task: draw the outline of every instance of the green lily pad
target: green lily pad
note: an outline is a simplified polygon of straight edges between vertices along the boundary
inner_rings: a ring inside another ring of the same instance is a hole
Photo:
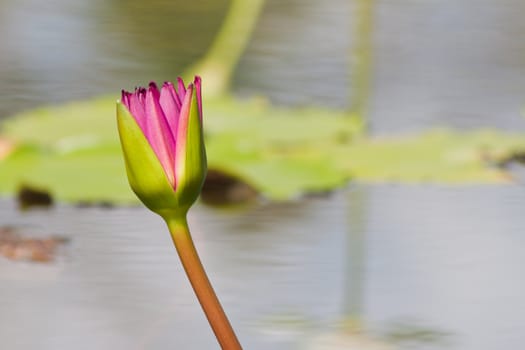
[[[262,99],[237,101],[229,97],[205,101],[205,127],[209,165],[239,176],[266,196],[273,199],[284,199],[299,195],[305,191],[324,191],[341,185],[346,180],[346,175],[337,170],[331,159],[304,150],[310,147],[321,145],[329,139],[336,143],[350,139],[359,132],[360,124],[356,118],[349,118],[341,112],[309,108],[294,110],[273,107]],[[134,201],[134,197],[127,184],[115,121],[115,99],[103,98],[91,101],[72,103],[62,106],[42,108],[15,116],[3,123],[2,135],[25,146],[0,163],[0,192],[12,193],[20,183],[25,182],[47,188],[58,198],[66,201],[85,200],[108,200],[121,202]]]
[[[338,151],[339,156],[344,157],[346,161],[341,163],[344,171],[352,173],[355,179],[367,182],[386,182],[416,183],[427,182],[457,184],[480,183],[496,183],[507,182],[511,179],[508,174],[494,164],[499,160],[514,152],[525,148],[525,134],[518,134],[504,133],[491,130],[480,130],[468,132],[462,132],[447,130],[432,130],[421,134],[391,138],[364,139]]]
[[[0,164],[0,187],[2,193],[14,193],[21,184],[30,184],[49,191],[56,197],[64,201],[98,201],[107,200],[120,203],[130,203],[136,201],[135,196],[131,191],[127,182],[122,157],[116,149],[102,148],[86,150],[64,154],[44,151],[32,148],[21,149]]]
[[[499,168],[490,165],[491,161],[503,158],[515,151],[525,149],[525,135],[485,130],[462,132],[446,130],[432,130],[421,134],[390,137],[370,138],[363,135],[361,120],[342,112],[316,108],[286,108],[276,107],[259,98],[243,101],[227,96],[204,101],[205,129],[209,166],[240,177],[270,199],[284,200],[309,192],[323,192],[342,186],[350,179],[368,182],[500,183],[509,181],[509,175]],[[94,100],[38,109],[9,118],[2,126],[1,136],[17,141],[19,149],[0,162],[0,193],[12,193],[23,182],[48,188],[58,199],[66,201],[90,200],[94,201],[105,200],[123,203],[137,201],[127,182],[116,128],[115,113],[115,98],[102,98]]]

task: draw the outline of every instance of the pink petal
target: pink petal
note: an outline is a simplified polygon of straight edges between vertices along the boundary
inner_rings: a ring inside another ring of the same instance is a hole
[[[122,90],[121,93],[121,103],[125,105],[128,109],[129,111],[130,107],[129,100],[129,96],[132,94],[124,90]]]
[[[178,97],[173,84],[169,82],[165,82],[161,88],[160,97],[160,104],[171,130],[174,139],[176,139],[176,135],[177,127],[181,104]]]
[[[176,182],[177,184],[177,179],[184,175],[185,169],[184,169],[186,153],[186,148],[188,128],[190,113],[191,102],[193,93],[193,86],[194,85],[190,84],[187,89],[180,113],[179,117],[175,148],[176,152],[175,159],[175,174]]]
[[[184,99],[186,92],[186,88],[185,88],[183,80],[179,77],[177,78],[178,84],[178,95],[180,99],[181,102],[185,100]]]
[[[144,106],[145,106],[145,101],[147,90],[146,88],[140,87],[138,90],[136,89],[135,93],[137,96],[139,102]]]
[[[146,114],[144,106],[144,101],[140,101],[140,89],[139,92],[132,93],[128,93],[129,100],[129,104],[128,108],[131,114],[135,119],[137,123],[143,132],[146,133],[147,124],[146,119]]]
[[[155,83],[152,82],[145,95],[146,129],[145,135],[155,153],[164,169],[170,183],[175,187],[174,161],[175,151],[175,141],[168,123],[163,112],[159,102],[160,94]]]

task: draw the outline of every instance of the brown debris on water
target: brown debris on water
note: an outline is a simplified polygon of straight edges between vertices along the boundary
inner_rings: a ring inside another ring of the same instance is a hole
[[[501,168],[507,168],[511,165],[514,164],[525,165],[525,150],[518,150],[520,151],[515,151],[503,158],[498,160],[496,163],[497,166]]]
[[[44,238],[36,238],[24,237],[18,233],[11,227],[0,227],[0,255],[1,255],[11,260],[20,261],[27,261],[43,263],[53,262],[59,247],[69,241],[63,237],[52,236]]]
[[[53,205],[53,199],[51,195],[48,191],[38,188],[24,184],[20,186],[17,195],[17,199],[19,208],[23,210],[32,208],[33,207],[49,207]]]
[[[207,175],[201,194],[201,198],[204,203],[212,205],[226,205],[246,203],[251,201],[258,197],[258,193],[254,188],[239,178],[225,172],[215,169],[209,169]]]

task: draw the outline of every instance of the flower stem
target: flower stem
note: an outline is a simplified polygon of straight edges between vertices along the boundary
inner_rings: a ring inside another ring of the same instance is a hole
[[[191,237],[186,218],[185,217],[166,220],[173,241],[186,273],[211,327],[220,345],[223,350],[237,350],[242,348],[226,315],[219,301],[207,276],[194,245]]]

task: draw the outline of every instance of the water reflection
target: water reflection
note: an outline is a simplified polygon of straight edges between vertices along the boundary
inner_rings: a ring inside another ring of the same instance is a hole
[[[124,87],[130,89],[137,85],[143,85],[152,80],[172,80],[188,65],[205,53],[221,23],[228,6],[228,0],[194,2],[153,0],[146,3],[137,1],[69,1],[57,0],[44,3],[32,0],[0,1],[0,79],[3,83],[0,98],[0,118],[19,111],[41,105],[81,99],[119,91]]]
[[[394,2],[383,0],[374,2],[373,15],[373,75],[370,114],[372,129],[376,132],[402,131],[425,128],[431,125],[466,127],[492,126],[511,129],[525,129],[525,122],[520,115],[524,105],[525,77],[525,43],[517,39],[525,34],[524,16],[525,6],[522,0],[438,1],[417,2],[406,0]],[[155,0],[147,3],[135,1],[69,1],[59,0],[43,3],[32,0],[0,1],[0,78],[3,82],[0,92],[0,117],[35,106],[114,92],[153,80],[171,79],[206,52],[219,28],[229,3],[225,0],[192,2]],[[297,105],[321,105],[338,108],[348,108],[352,84],[349,66],[355,41],[352,30],[356,13],[355,2],[344,0],[322,2],[311,0],[267,0],[251,42],[234,76],[234,91],[241,95],[263,95],[278,103]]]
[[[366,260],[367,204],[367,190],[363,187],[353,185],[347,193],[347,228],[346,249],[345,253],[346,259],[344,278],[345,278],[345,290],[343,304],[343,318],[355,323],[357,327],[365,327],[361,324],[365,310],[363,310],[364,296],[366,291],[364,288],[366,284],[365,275],[366,268],[365,264]]]
[[[259,205],[245,211],[230,212],[197,206],[190,217],[196,243],[218,292],[245,347],[251,349],[284,349],[303,348],[330,335],[346,334],[341,322],[351,316],[359,320],[368,338],[419,349],[493,349],[497,345],[517,349],[523,341],[525,283],[520,277],[525,255],[523,249],[523,222],[518,220],[524,195],[519,187],[474,187],[470,188],[382,186],[356,188],[327,197],[280,205]],[[215,348],[215,342],[171,245],[169,236],[159,218],[143,209],[78,209],[62,206],[50,211],[17,212],[12,201],[1,202],[0,222],[5,225],[16,225],[36,236],[54,234],[71,237],[71,243],[55,265],[36,265],[0,260],[0,325],[0,337],[6,347],[14,349],[98,348],[162,349],[169,347],[192,349]],[[354,242],[358,237],[362,243],[360,252]],[[349,241],[349,232],[362,232]]]
[[[371,126],[374,132],[383,133],[424,129],[431,125],[467,128],[489,126],[512,129],[525,129],[525,123],[521,115],[525,101],[522,94],[525,89],[525,43],[514,38],[525,35],[524,15],[525,3],[519,0],[487,1],[396,1],[380,0],[374,2],[373,17],[373,76],[370,109]],[[349,106],[349,86],[353,87],[348,68],[351,57],[348,53],[357,39],[350,34],[356,15],[356,1],[334,0],[327,2],[292,0],[268,0],[266,11],[263,15],[251,45],[238,70],[239,92],[254,92],[261,91],[279,103],[308,104],[312,103],[340,107]]]

